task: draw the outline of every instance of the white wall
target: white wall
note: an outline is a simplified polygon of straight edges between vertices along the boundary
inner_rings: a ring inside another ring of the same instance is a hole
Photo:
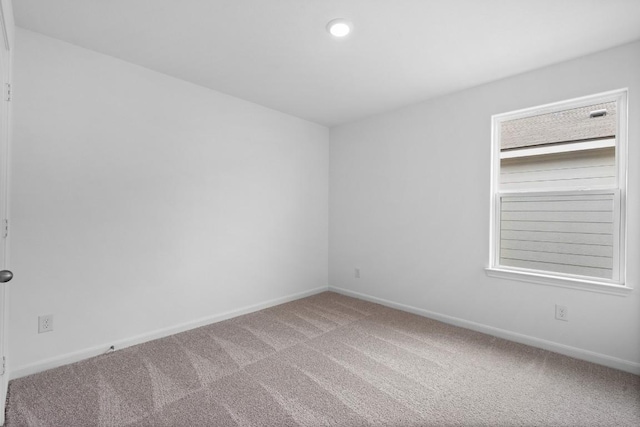
[[[9,351],[14,377],[106,349],[112,344],[151,334],[271,300],[307,293],[327,286],[328,184],[328,130],[324,127],[31,32],[16,31],[11,209],[12,267],[15,273],[10,296]],[[54,314],[54,332],[37,334],[37,316]]]
[[[438,315],[448,321],[532,343],[640,373],[640,200],[640,42],[621,47],[467,90],[358,122],[332,129],[330,156],[330,286]],[[628,283],[637,289],[627,296],[617,296],[486,277],[484,269],[488,264],[489,239],[491,115],[625,87],[629,87]],[[570,321],[564,322],[553,319],[555,303],[568,306]],[[354,278],[354,267],[361,268],[361,279]]]

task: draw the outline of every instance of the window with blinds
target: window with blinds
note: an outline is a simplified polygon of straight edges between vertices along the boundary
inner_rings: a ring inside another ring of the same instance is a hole
[[[586,281],[612,285],[624,285],[624,197],[626,170],[626,90],[608,93],[526,110],[493,116],[492,239],[490,268],[531,275],[551,276],[572,281]]]

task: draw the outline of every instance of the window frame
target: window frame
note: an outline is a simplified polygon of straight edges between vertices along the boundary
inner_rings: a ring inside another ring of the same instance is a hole
[[[558,286],[610,294],[626,294],[632,290],[626,279],[626,207],[627,161],[628,88],[616,90],[504,113],[492,115],[491,152],[491,177],[489,266],[485,270],[488,276],[547,285]],[[615,185],[605,188],[599,187],[587,188],[574,191],[614,191],[617,214],[615,218],[618,232],[614,237],[614,252],[617,256],[618,278],[614,280],[593,277],[499,265],[500,237],[500,200],[505,195],[554,193],[554,190],[514,190],[500,191],[501,154],[501,124],[506,121],[582,107],[605,102],[616,102],[617,113],[615,154],[616,174]]]

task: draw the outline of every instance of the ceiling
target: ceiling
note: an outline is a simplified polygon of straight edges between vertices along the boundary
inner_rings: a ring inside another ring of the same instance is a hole
[[[640,39],[640,0],[266,0],[13,0],[16,22],[18,26],[131,62],[188,81],[327,126],[334,126],[452,92]],[[355,24],[353,31],[346,39],[334,39],[325,29],[327,21],[339,17],[347,18]]]

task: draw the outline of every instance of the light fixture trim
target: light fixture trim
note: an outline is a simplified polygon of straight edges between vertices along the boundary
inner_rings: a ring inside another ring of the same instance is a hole
[[[331,35],[335,37],[340,38],[347,36],[352,30],[352,26],[351,22],[343,18],[337,18],[330,21],[327,25],[327,30]]]

